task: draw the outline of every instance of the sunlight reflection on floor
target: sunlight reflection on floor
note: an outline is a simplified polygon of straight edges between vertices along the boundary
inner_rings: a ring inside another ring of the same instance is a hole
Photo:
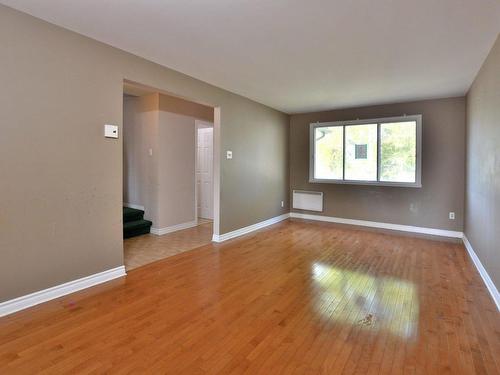
[[[344,270],[319,263],[313,263],[312,272],[313,279],[320,289],[315,307],[323,317],[341,323],[359,326],[374,330],[387,330],[392,334],[406,339],[415,337],[418,329],[419,306],[416,289],[413,283],[392,278],[376,277],[354,271]]]

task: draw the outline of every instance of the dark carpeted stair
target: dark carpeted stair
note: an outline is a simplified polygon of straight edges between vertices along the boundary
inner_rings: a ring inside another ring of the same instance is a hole
[[[152,223],[151,221],[143,219],[144,215],[144,211],[127,207],[123,207],[123,234],[124,238],[128,238],[145,234],[150,233],[150,230]]]

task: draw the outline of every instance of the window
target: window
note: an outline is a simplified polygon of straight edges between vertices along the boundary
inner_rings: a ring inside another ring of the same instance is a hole
[[[314,123],[310,125],[310,147],[311,151],[310,172],[310,182],[352,184],[421,187],[421,115],[392,118],[325,123]]]

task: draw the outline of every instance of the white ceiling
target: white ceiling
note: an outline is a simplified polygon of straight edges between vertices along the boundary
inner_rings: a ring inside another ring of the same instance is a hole
[[[500,0],[117,0],[0,0],[4,4],[200,79],[288,113],[460,95],[465,94],[500,31]]]

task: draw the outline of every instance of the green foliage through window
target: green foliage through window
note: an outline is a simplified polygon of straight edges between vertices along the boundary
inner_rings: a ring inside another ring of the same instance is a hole
[[[385,123],[380,125],[380,139],[381,143],[380,158],[380,181],[403,182],[415,182],[416,158],[416,122],[408,123]]]
[[[322,179],[343,179],[343,127],[322,127],[315,129],[316,154],[315,159],[319,161],[315,172],[315,178]]]

